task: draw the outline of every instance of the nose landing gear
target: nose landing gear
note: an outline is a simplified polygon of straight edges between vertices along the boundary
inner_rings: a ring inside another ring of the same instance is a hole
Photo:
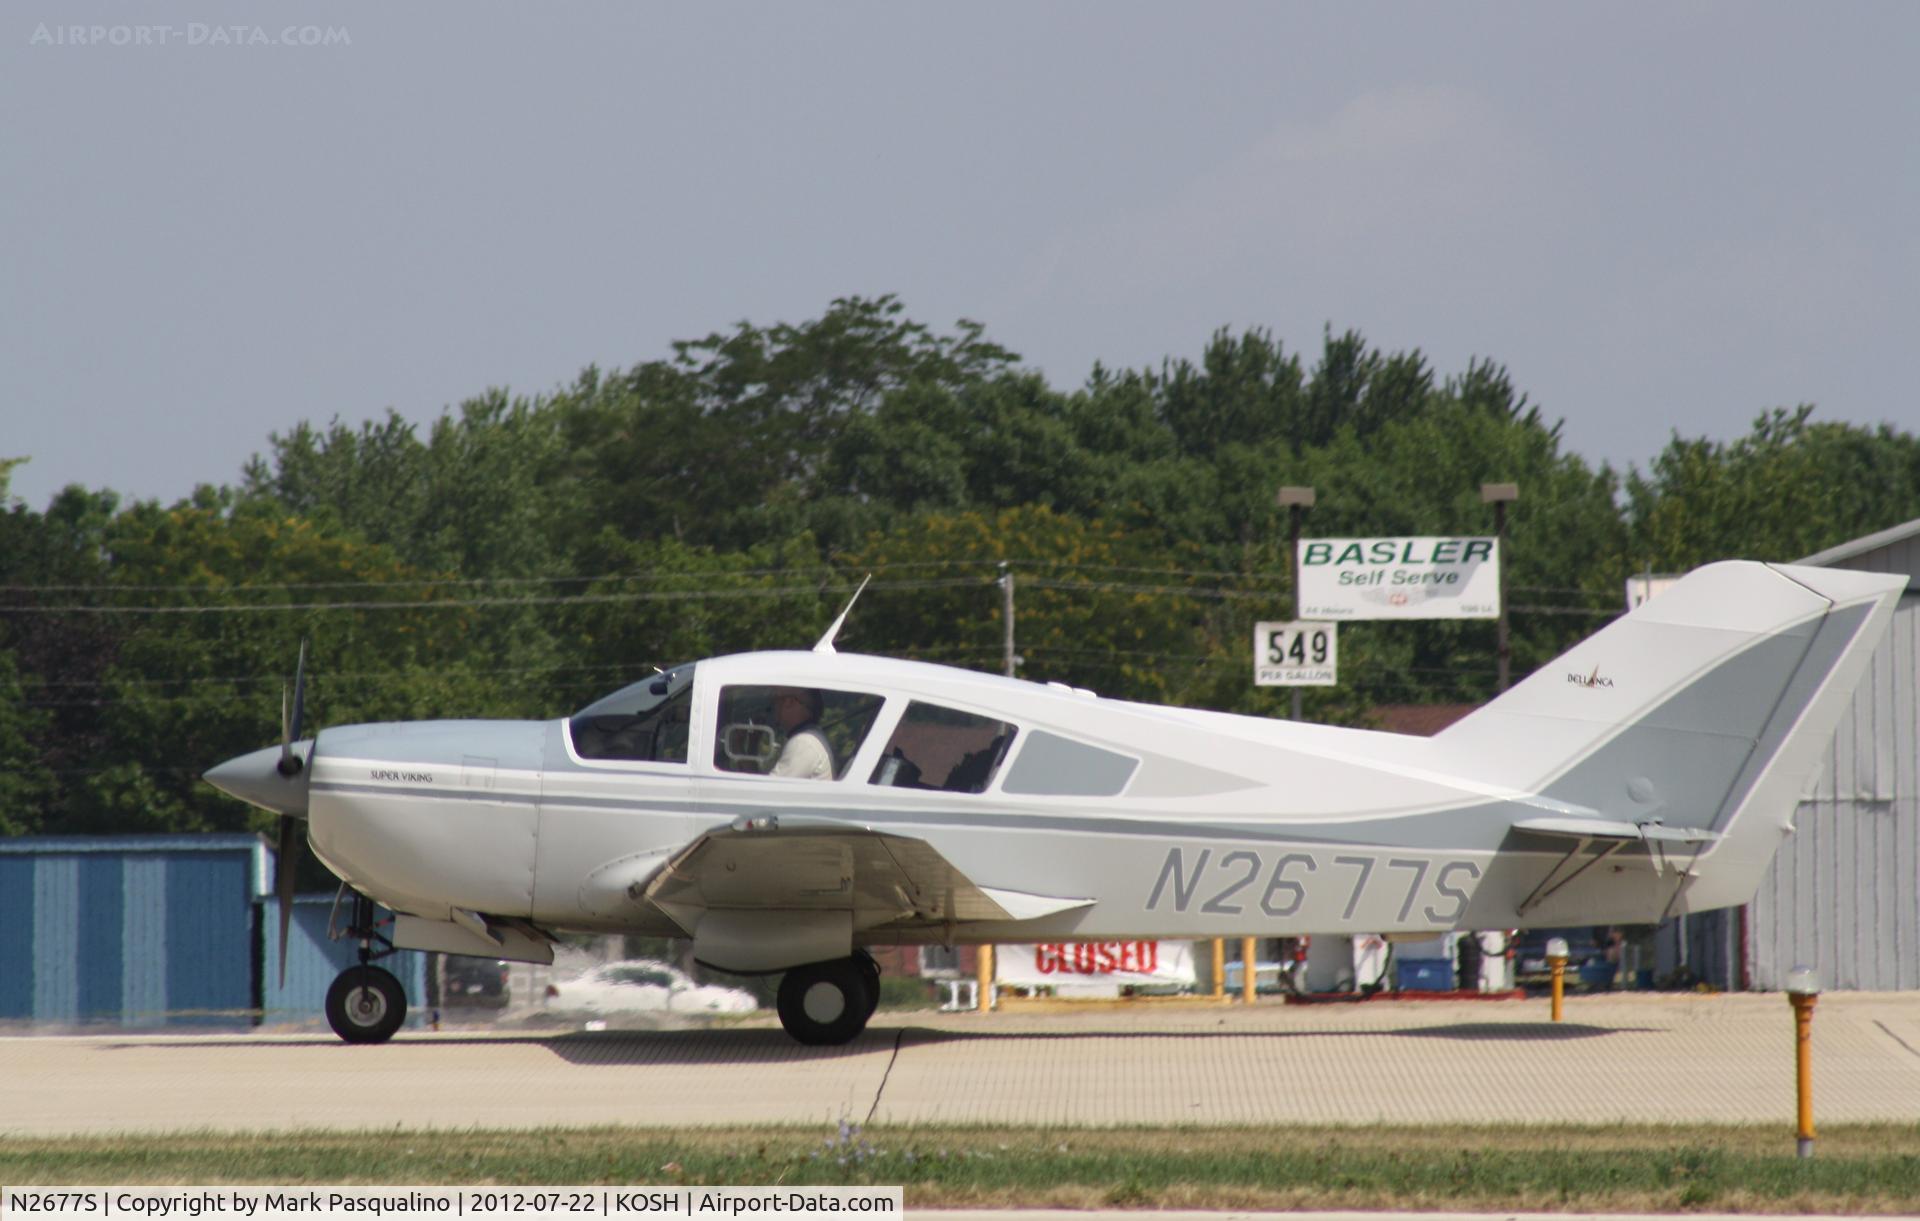
[[[324,1005],[329,1026],[345,1042],[365,1044],[387,1042],[404,1022],[408,1008],[404,990],[395,975],[371,963],[396,951],[376,920],[374,901],[355,892],[350,920],[341,936],[357,939],[359,964],[341,972],[330,987]]]
[[[336,1034],[349,1043],[377,1043],[389,1040],[404,1021],[407,1007],[404,992],[398,980],[384,969],[369,964],[348,968],[336,977],[327,994],[325,1010],[329,1024]]]

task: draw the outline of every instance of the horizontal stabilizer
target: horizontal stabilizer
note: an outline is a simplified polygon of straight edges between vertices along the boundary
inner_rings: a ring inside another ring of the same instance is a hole
[[[1599,818],[1565,817],[1545,817],[1522,820],[1514,824],[1514,830],[1550,837],[1583,840],[1611,840],[1690,844],[1709,843],[1719,837],[1714,833],[1696,828],[1670,827],[1656,823],[1637,823]]]

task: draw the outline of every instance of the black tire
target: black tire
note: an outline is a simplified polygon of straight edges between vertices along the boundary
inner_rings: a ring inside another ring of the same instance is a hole
[[[863,982],[867,990],[866,1015],[869,1020],[876,1010],[880,996],[880,987],[881,971],[877,962],[866,950],[858,950],[854,956],[854,961],[860,968]]]
[[[783,1026],[793,1039],[812,1046],[839,1045],[849,1042],[863,1030],[871,1013],[870,997],[877,1001],[877,989],[868,989],[865,972],[854,958],[845,958],[793,968],[784,975],[778,991],[777,1008]]]
[[[339,1037],[350,1043],[381,1043],[391,1038],[404,1022],[407,1011],[406,997],[398,980],[388,972],[375,966],[359,965],[341,972],[330,987],[325,1001],[325,1012],[330,1026]]]

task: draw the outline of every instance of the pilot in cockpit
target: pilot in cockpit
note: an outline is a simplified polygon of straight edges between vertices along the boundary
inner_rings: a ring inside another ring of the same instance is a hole
[[[823,705],[821,693],[815,689],[784,687],[773,692],[773,707],[775,719],[786,739],[781,752],[769,774],[789,778],[833,780],[834,776],[834,754],[828,738],[818,725]]]

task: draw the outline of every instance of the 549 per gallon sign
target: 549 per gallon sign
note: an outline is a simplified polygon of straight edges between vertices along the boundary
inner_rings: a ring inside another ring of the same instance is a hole
[[[1301,619],[1338,620],[1420,619],[1491,619],[1499,616],[1499,540],[1491,537],[1393,537],[1367,538],[1301,539],[1297,559],[1300,580],[1298,614]]]
[[[1255,686],[1331,686],[1337,684],[1337,625],[1329,622],[1259,622],[1254,629]]]

